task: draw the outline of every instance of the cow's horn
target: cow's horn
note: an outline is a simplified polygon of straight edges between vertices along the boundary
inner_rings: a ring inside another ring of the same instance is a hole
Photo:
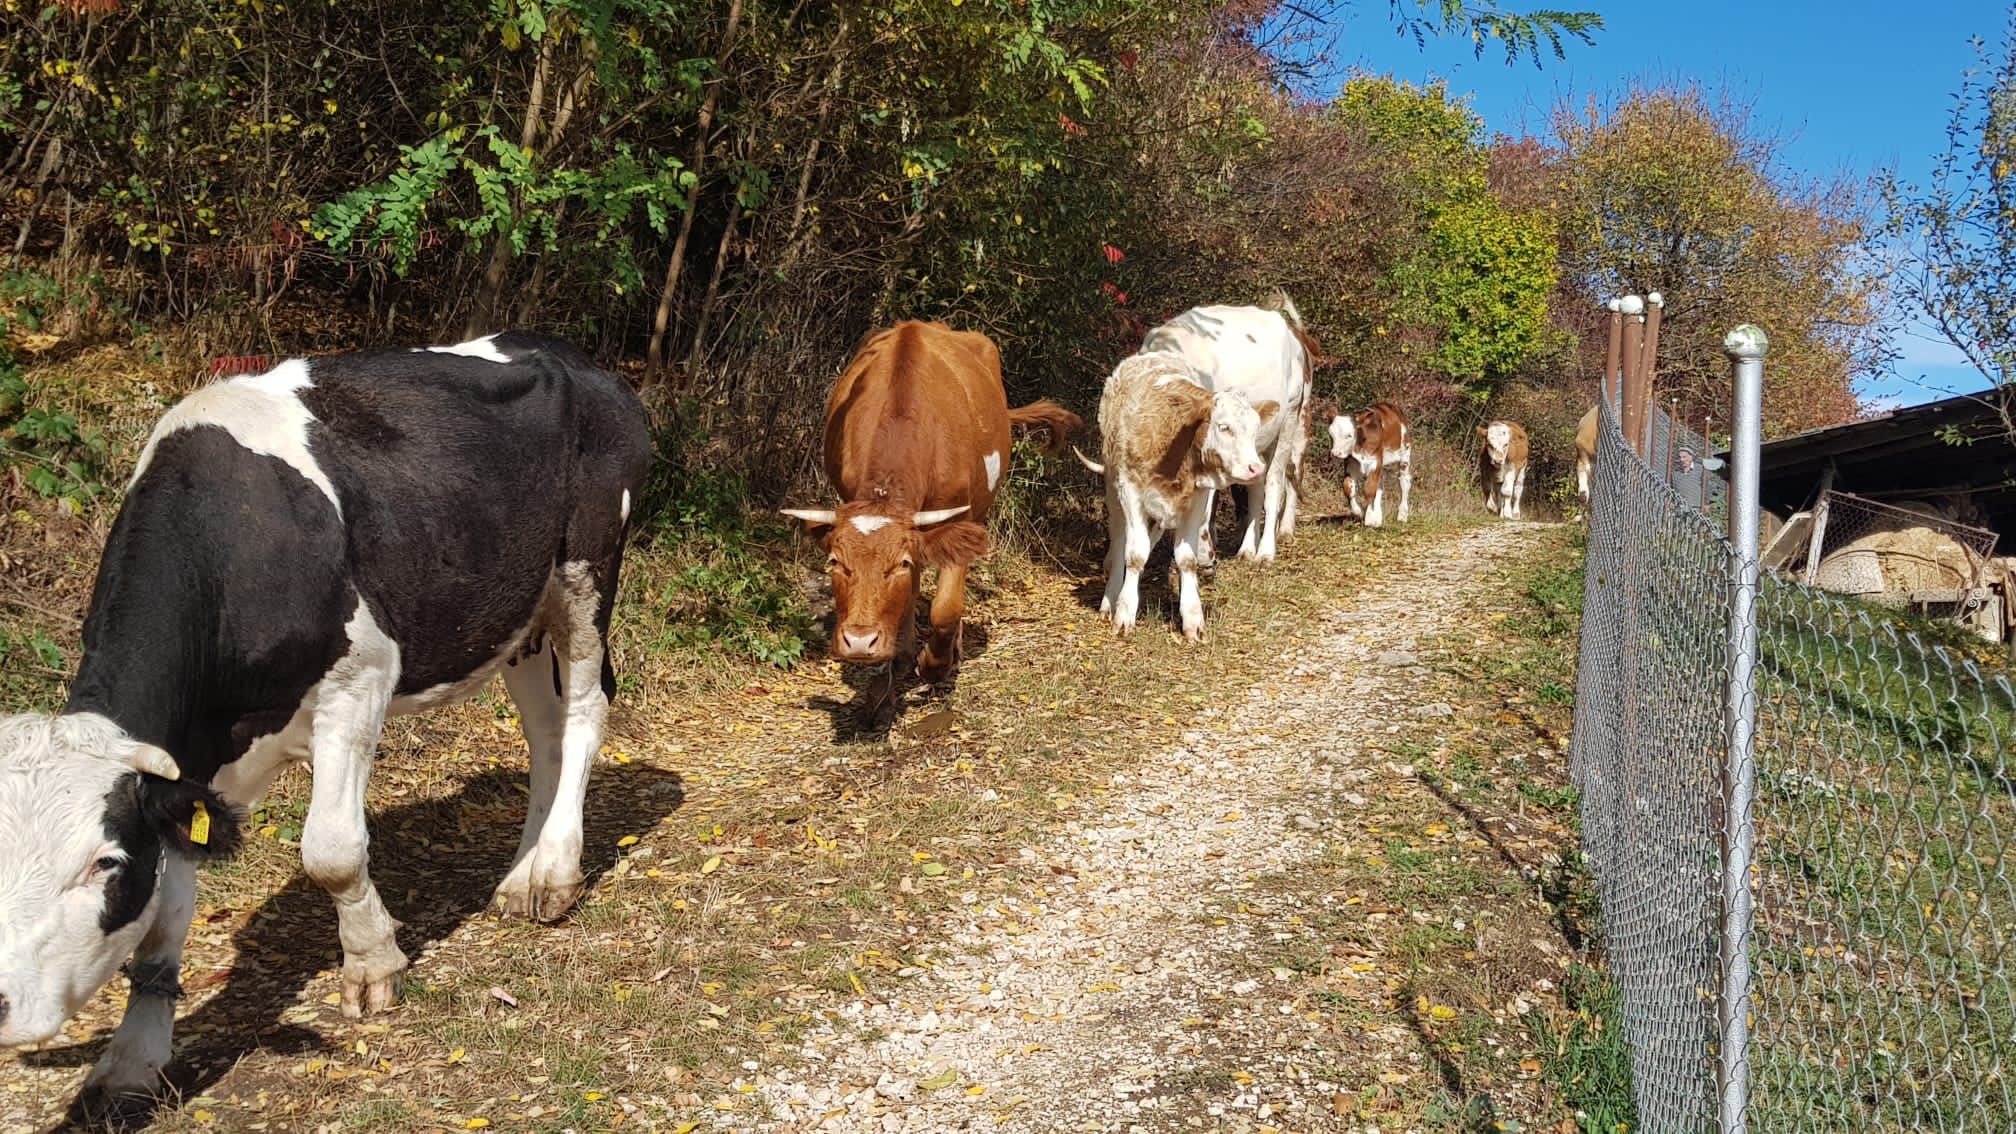
[[[837,514],[834,510],[804,509],[787,509],[779,509],[782,514],[796,518],[809,524],[822,525],[832,525],[837,523]]]
[[[967,512],[971,505],[962,505],[957,507],[925,511],[920,511],[913,514],[912,525],[919,527],[923,527],[939,523],[953,518]]]
[[[178,780],[180,775],[179,765],[169,753],[156,746],[135,741],[130,744],[125,754],[125,762],[135,770],[169,780]]]
[[[1104,475],[1105,470],[1102,464],[1096,462],[1085,456],[1074,443],[1071,449],[1085,467],[1095,474]]]

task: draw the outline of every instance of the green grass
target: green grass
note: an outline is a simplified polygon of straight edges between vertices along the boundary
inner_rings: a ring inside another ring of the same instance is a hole
[[[1582,964],[1571,970],[1565,989],[1567,1009],[1558,1016],[1537,1012],[1528,1016],[1548,1077],[1574,1112],[1580,1129],[1591,1134],[1609,1134],[1638,1128],[1638,1115],[1633,1097],[1630,1052],[1621,1024],[1621,1003],[1618,991],[1600,970]]]

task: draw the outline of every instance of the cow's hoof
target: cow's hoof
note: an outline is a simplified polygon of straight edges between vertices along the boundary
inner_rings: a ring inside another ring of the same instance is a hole
[[[1192,643],[1202,643],[1204,639],[1203,629],[1201,625],[1196,627],[1184,627],[1182,633],[1186,641]]]
[[[956,670],[957,662],[956,655],[940,659],[927,650],[920,657],[917,663],[916,672],[919,679],[925,683],[934,685],[942,683],[952,676]]]
[[[149,1124],[161,1101],[158,1096],[146,1090],[132,1087],[116,1088],[104,1083],[86,1084],[71,1104],[65,1116],[69,1125],[91,1130],[116,1131],[137,1130]]]
[[[361,961],[345,961],[340,1003],[342,1014],[347,1018],[355,1019],[389,1010],[399,1002],[407,963],[403,955],[398,958],[397,966],[386,972],[383,966]]]
[[[545,923],[557,921],[569,912],[584,892],[585,880],[576,868],[563,875],[551,876],[541,880],[529,873],[523,880],[508,879],[496,890],[495,903],[501,916]]]

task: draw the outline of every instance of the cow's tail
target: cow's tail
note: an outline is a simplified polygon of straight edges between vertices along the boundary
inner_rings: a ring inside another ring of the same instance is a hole
[[[1036,426],[1046,428],[1051,436],[1043,451],[1055,454],[1063,447],[1068,436],[1084,426],[1080,417],[1046,398],[1021,407],[1010,409],[1008,415],[1011,426]]]
[[[1297,308],[1284,290],[1277,288],[1271,297],[1262,303],[1263,309],[1275,311],[1283,315],[1289,324],[1299,335],[1304,329],[1304,323]]]
[[[1095,474],[1104,475],[1106,470],[1103,464],[1094,461],[1088,457],[1074,444],[1070,448],[1084,466]]]

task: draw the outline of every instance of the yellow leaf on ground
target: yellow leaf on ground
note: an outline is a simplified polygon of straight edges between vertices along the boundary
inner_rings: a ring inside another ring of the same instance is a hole
[[[626,835],[618,840],[617,845],[620,848],[628,847],[636,844],[640,841],[638,836],[632,835]]]
[[[938,1073],[919,1081],[917,1086],[929,1090],[937,1090],[954,1085],[958,1080],[959,1076],[956,1070],[948,1068]]]
[[[703,875],[711,873],[719,869],[722,864],[722,860],[721,856],[717,855],[709,858],[701,867],[701,872]]]

